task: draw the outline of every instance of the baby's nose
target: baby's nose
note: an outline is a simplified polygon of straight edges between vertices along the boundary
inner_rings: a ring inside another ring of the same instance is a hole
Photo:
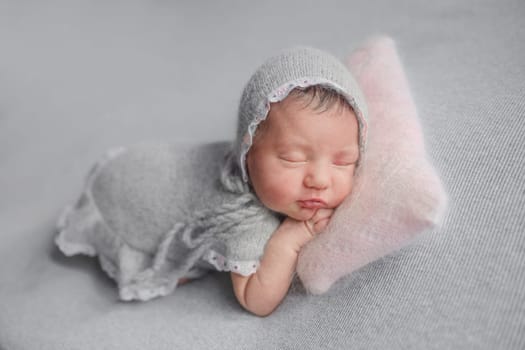
[[[321,189],[325,189],[329,186],[329,182],[330,178],[328,169],[324,166],[320,165],[314,165],[309,168],[309,170],[304,179],[304,185],[308,188]]]

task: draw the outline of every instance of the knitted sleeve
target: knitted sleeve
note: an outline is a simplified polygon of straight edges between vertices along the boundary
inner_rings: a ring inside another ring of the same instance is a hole
[[[250,204],[245,208],[239,210],[235,213],[240,220],[232,220],[233,225],[229,230],[219,235],[218,241],[204,256],[204,260],[211,264],[217,271],[229,271],[238,273],[245,276],[255,273],[258,267],[264,252],[265,246],[270,237],[280,224],[280,220],[276,215],[258,204]]]

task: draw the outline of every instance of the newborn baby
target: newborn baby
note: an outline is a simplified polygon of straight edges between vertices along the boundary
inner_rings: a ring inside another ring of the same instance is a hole
[[[326,227],[334,211],[351,192],[355,173],[364,154],[366,134],[366,108],[358,86],[345,66],[329,54],[310,48],[293,48],[270,58],[254,73],[244,89],[240,103],[237,136],[235,142],[207,145],[181,146],[157,144],[144,144],[111,152],[93,168],[88,177],[85,190],[76,204],[65,211],[59,222],[59,233],[55,241],[67,256],[80,253],[98,256],[104,270],[117,281],[121,300],[146,300],[171,293],[177,285],[199,277],[210,270],[230,271],[236,298],[244,308],[257,315],[268,315],[277,307],[287,293],[295,271],[299,252],[303,246]]]
[[[294,89],[283,101],[272,104],[266,120],[259,125],[251,147],[246,156],[247,171],[252,187],[262,204],[273,211],[284,215],[285,219],[269,239],[258,270],[250,276],[243,276],[233,272],[232,277],[234,290],[238,300],[247,310],[263,315],[272,311],[284,297],[290,285],[299,253],[302,247],[326,226],[334,210],[351,191],[355,169],[359,160],[359,124],[351,105],[336,91],[317,85],[303,89]]]

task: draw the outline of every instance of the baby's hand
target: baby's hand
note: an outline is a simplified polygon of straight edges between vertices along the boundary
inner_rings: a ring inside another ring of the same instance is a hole
[[[312,236],[321,232],[325,229],[335,209],[320,209],[315,212],[312,218],[304,222],[304,223]]]
[[[290,246],[295,253],[299,253],[300,249],[317,234],[324,230],[328,223],[333,213],[334,209],[319,209],[309,220],[303,221],[299,221],[289,217],[286,218],[275,233],[275,238],[283,244]]]

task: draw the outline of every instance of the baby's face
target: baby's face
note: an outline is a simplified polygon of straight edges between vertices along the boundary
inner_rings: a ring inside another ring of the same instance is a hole
[[[354,112],[349,108],[334,107],[324,112],[315,111],[310,107],[304,107],[304,101],[289,98],[277,104],[272,104],[268,117],[256,138],[247,156],[247,166],[252,185],[261,202],[270,209],[301,221],[310,219],[319,208],[336,208],[351,191],[355,167],[359,158],[358,125]]]

